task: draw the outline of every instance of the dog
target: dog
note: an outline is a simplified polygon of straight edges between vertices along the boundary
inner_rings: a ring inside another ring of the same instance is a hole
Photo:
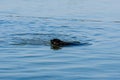
[[[66,42],[59,39],[54,39],[50,40],[51,45],[53,49],[58,49],[65,46],[70,46],[79,45],[81,43],[79,42],[74,41],[72,42]]]

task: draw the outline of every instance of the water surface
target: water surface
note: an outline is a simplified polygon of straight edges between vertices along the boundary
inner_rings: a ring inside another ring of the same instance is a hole
[[[85,1],[78,0],[61,0],[57,2],[56,0],[50,1],[52,0],[44,0],[46,1],[39,0],[33,1],[35,0],[23,0],[19,1],[18,0],[19,4],[15,4],[16,0],[6,1],[8,0],[1,0],[0,3],[1,7],[0,8],[0,62],[0,79],[3,80],[120,80],[120,49],[119,51],[120,44],[120,30],[119,26],[120,26],[119,14],[120,13],[119,9],[118,0],[115,1],[111,0],[102,0],[98,1],[94,0],[83,0]],[[89,45],[81,45],[77,46],[63,47],[57,50],[52,49],[50,45],[50,40],[54,38],[58,38],[65,41],[78,41],[83,43],[87,43]]]

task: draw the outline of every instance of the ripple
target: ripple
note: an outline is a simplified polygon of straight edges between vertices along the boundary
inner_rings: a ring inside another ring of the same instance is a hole
[[[12,80],[27,80],[25,79],[33,80],[37,79],[50,80],[48,79],[55,80],[79,80],[83,79],[92,80],[115,80],[112,78],[119,78],[119,71],[120,73],[119,64],[119,51],[120,53],[119,46],[119,40],[120,40],[118,36],[119,32],[119,25],[115,26],[117,25],[113,23],[107,23],[106,24],[104,20],[90,19],[70,18],[53,18],[49,17],[19,16],[10,16],[6,17],[2,17],[0,20],[0,54],[1,52],[0,61],[0,73],[1,71],[0,79],[6,79],[10,78]],[[57,50],[51,50],[50,47],[50,40],[54,38],[58,38],[64,41],[77,41],[81,42],[81,45],[76,46],[64,47],[63,49]],[[119,21],[116,22],[119,23]],[[93,46],[88,46],[91,45]]]
[[[12,34],[10,35],[11,37],[12,38],[10,43],[13,45],[13,44],[16,45],[14,44],[19,45],[49,45],[50,44],[50,40],[54,38],[58,38],[64,41],[78,41],[78,38],[75,36],[68,35],[64,34],[51,34],[47,33],[49,34],[45,33],[47,34],[42,33],[44,34],[40,33],[23,33],[19,34]],[[84,43],[81,45],[86,45],[87,43],[86,44]]]

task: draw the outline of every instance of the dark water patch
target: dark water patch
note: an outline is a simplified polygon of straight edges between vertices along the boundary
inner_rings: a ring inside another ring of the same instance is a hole
[[[4,20],[0,20],[0,25],[3,24],[10,24],[12,22]]]
[[[77,37],[72,37],[68,35],[60,34],[51,34],[47,33],[49,34],[45,33],[47,34],[42,33],[44,34],[40,33],[42,34],[38,33],[24,33],[22,34],[13,34],[9,35],[12,37],[12,40],[17,41],[23,43],[21,42],[28,44],[33,44],[31,43],[36,44],[41,44],[41,42],[49,42],[51,39],[58,38],[62,40],[66,40],[69,41],[70,39],[70,41],[76,38]]]
[[[10,35],[12,39],[11,40],[10,45],[23,45],[21,46],[26,45],[37,45],[44,46],[42,45],[47,46],[51,46],[51,47],[51,49],[58,50],[64,48],[62,47],[67,47],[82,46],[87,46],[92,45],[90,42],[89,44],[87,39],[81,40],[79,39],[80,37],[79,38],[75,36],[60,34],[54,34],[50,33],[52,34],[48,33],[44,34],[46,33],[41,34],[43,33],[22,33],[20,34],[12,34]],[[63,41],[67,42],[74,42],[72,43],[74,44],[72,45],[60,47],[56,46],[58,47],[54,46],[52,46],[51,45],[50,40],[52,39],[56,39],[57,38]],[[78,44],[74,43],[75,42],[81,42],[79,44],[77,43]],[[82,37],[83,39],[83,36]]]
[[[94,22],[92,23],[96,22],[101,23],[102,22],[106,22],[105,20],[91,19],[85,19],[75,18],[71,18],[57,17],[43,17],[35,16],[37,17],[33,16],[23,16],[15,15],[17,16],[13,15],[15,16],[11,15],[3,15],[0,17],[4,18],[8,18],[6,19],[10,18],[18,20],[16,19],[24,19],[22,18],[26,19],[30,19],[43,20],[48,20],[53,21],[51,20],[58,21],[66,21],[77,22],[75,21],[79,22],[77,21],[82,22]],[[106,21],[108,22],[110,21]]]
[[[96,19],[85,19],[75,18],[71,18],[57,17],[46,17],[32,16],[25,16],[15,15],[17,16],[13,15],[1,15],[0,17],[7,18],[23,18],[36,19],[47,19],[45,20],[49,19],[47,20],[53,20],[66,21],[75,21],[88,22],[104,22],[104,21]]]
[[[105,22],[101,20],[89,19],[71,19],[71,21],[75,21],[86,22]]]
[[[120,21],[112,21],[115,23],[120,23]]]

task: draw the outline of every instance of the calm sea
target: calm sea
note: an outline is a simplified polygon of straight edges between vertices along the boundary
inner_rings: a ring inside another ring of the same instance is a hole
[[[119,14],[120,14],[119,6],[120,1],[118,0],[78,0],[20,0],[1,0],[0,3],[0,80],[120,80],[120,18]],[[56,38],[60,39],[64,41],[78,41],[85,44],[74,46],[61,47],[60,49],[53,49],[50,45],[50,40]]]

